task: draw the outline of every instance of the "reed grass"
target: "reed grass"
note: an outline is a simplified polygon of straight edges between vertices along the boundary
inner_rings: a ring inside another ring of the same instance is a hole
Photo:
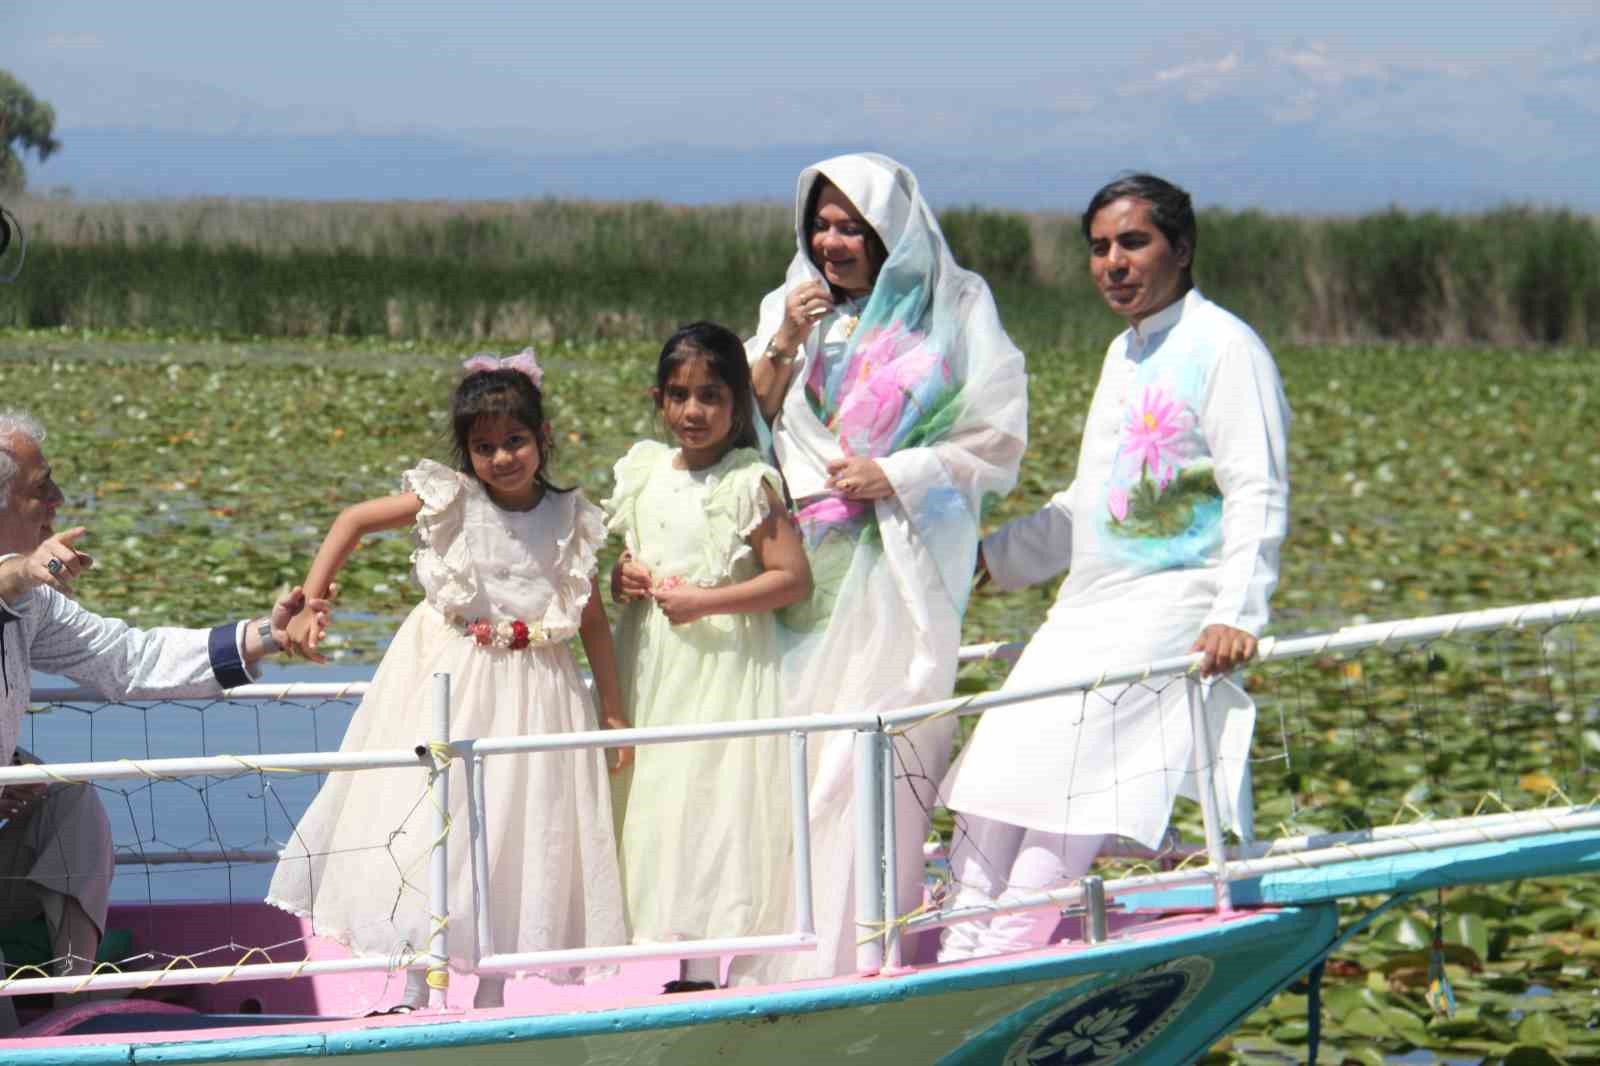
[[[0,289],[0,327],[149,330],[178,335],[380,338],[501,342],[658,336],[683,320],[709,316],[749,332],[760,296],[780,279],[794,244],[788,207],[775,203],[704,207],[546,200],[491,202],[317,202],[209,200],[87,203],[37,199],[17,207],[32,236],[27,272],[19,284]],[[1470,216],[1390,211],[1346,219],[1213,210],[1202,213],[1196,277],[1208,294],[1249,321],[1272,343],[1393,343],[1590,347],[1600,336],[1600,232],[1594,219],[1566,211],[1510,207]],[[1100,346],[1116,327],[1089,283],[1078,219],[1069,214],[1018,214],[964,206],[940,215],[957,258],[990,279],[1008,328],[1025,348]]]

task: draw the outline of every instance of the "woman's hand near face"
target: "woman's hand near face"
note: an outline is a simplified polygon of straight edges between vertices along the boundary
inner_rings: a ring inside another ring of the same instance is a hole
[[[867,501],[890,497],[896,494],[893,486],[877,462],[871,458],[848,457],[831,461],[827,465],[829,475],[828,486],[850,500]]]
[[[781,408],[795,371],[794,358],[818,321],[834,306],[828,286],[821,281],[811,280],[797,286],[785,296],[784,316],[770,341],[768,351],[751,366],[752,385],[762,417],[771,425]]]
[[[826,284],[818,280],[811,280],[797,286],[787,294],[785,305],[785,316],[774,337],[775,346],[782,355],[793,355],[804,342],[814,326],[833,306],[832,295]]]

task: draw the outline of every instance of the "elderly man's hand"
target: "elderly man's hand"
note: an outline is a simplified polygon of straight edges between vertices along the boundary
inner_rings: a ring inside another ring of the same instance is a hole
[[[1205,627],[1190,650],[1205,653],[1201,665],[1202,677],[1210,677],[1227,673],[1252,658],[1257,650],[1257,639],[1248,632],[1222,624],[1213,624]]]
[[[30,553],[6,560],[0,567],[0,598],[9,601],[24,595],[37,585],[46,585],[65,595],[72,596],[72,582],[95,564],[92,557],[72,546],[87,533],[85,527],[75,527],[47,539]]]
[[[296,586],[274,604],[270,617],[273,636],[280,647],[294,655],[306,658],[319,663],[325,663],[326,659],[315,651],[324,636],[331,616],[331,605],[337,594],[337,586],[330,587],[328,598],[308,598],[301,586]]]
[[[0,789],[0,821],[5,821],[22,816],[36,803],[43,798],[48,786],[42,782],[30,784],[14,784]]]

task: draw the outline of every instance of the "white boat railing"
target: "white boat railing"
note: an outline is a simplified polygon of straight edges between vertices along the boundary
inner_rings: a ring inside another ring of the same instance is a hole
[[[469,843],[479,892],[472,957],[479,972],[501,972],[642,960],[810,950],[817,943],[812,905],[807,736],[816,733],[852,730],[855,744],[855,873],[859,971],[865,975],[900,966],[904,934],[994,913],[1081,904],[1087,894],[1082,883],[1006,903],[901,917],[895,904],[895,773],[892,734],[939,716],[980,714],[996,708],[1158,678],[1183,678],[1197,748],[1190,771],[1198,775],[1206,840],[1204,866],[1125,877],[1103,883],[1107,898],[1191,885],[1211,885],[1219,910],[1230,907],[1229,883],[1273,872],[1547,833],[1600,828],[1600,807],[1590,804],[1451,820],[1226,848],[1212,780],[1216,762],[1207,746],[1196,654],[1078,674],[1044,685],[936,701],[887,713],[844,713],[690,726],[452,740],[448,735],[449,677],[436,674],[432,692],[434,730],[413,749],[272,755],[189,757],[0,767],[0,784],[285,773],[354,772],[408,766],[428,772],[434,793],[436,839],[431,856],[429,907],[436,916],[449,914],[445,858],[447,765],[463,759],[468,787]],[[493,902],[487,895],[487,820],[482,783],[486,758],[545,752],[677,743],[779,735],[790,737],[794,926],[788,934],[501,954],[483,952]],[[1588,598],[1357,626],[1312,636],[1263,639],[1257,663],[1425,642],[1465,634],[1600,618],[1600,597]],[[447,923],[438,923],[427,951],[406,955],[279,963],[242,960],[237,965],[0,980],[0,995],[135,988],[402,969],[442,971],[449,956]],[[227,699],[334,699],[361,695],[362,685],[249,685],[227,693]],[[39,689],[35,701],[80,703],[99,699],[76,689]],[[968,660],[1011,656],[1018,645],[985,645],[966,651]]]

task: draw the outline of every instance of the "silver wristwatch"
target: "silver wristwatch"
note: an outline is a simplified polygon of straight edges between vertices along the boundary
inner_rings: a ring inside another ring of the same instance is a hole
[[[259,642],[266,653],[271,653],[281,651],[281,647],[273,635],[271,622],[270,618],[263,618],[254,623]]]

